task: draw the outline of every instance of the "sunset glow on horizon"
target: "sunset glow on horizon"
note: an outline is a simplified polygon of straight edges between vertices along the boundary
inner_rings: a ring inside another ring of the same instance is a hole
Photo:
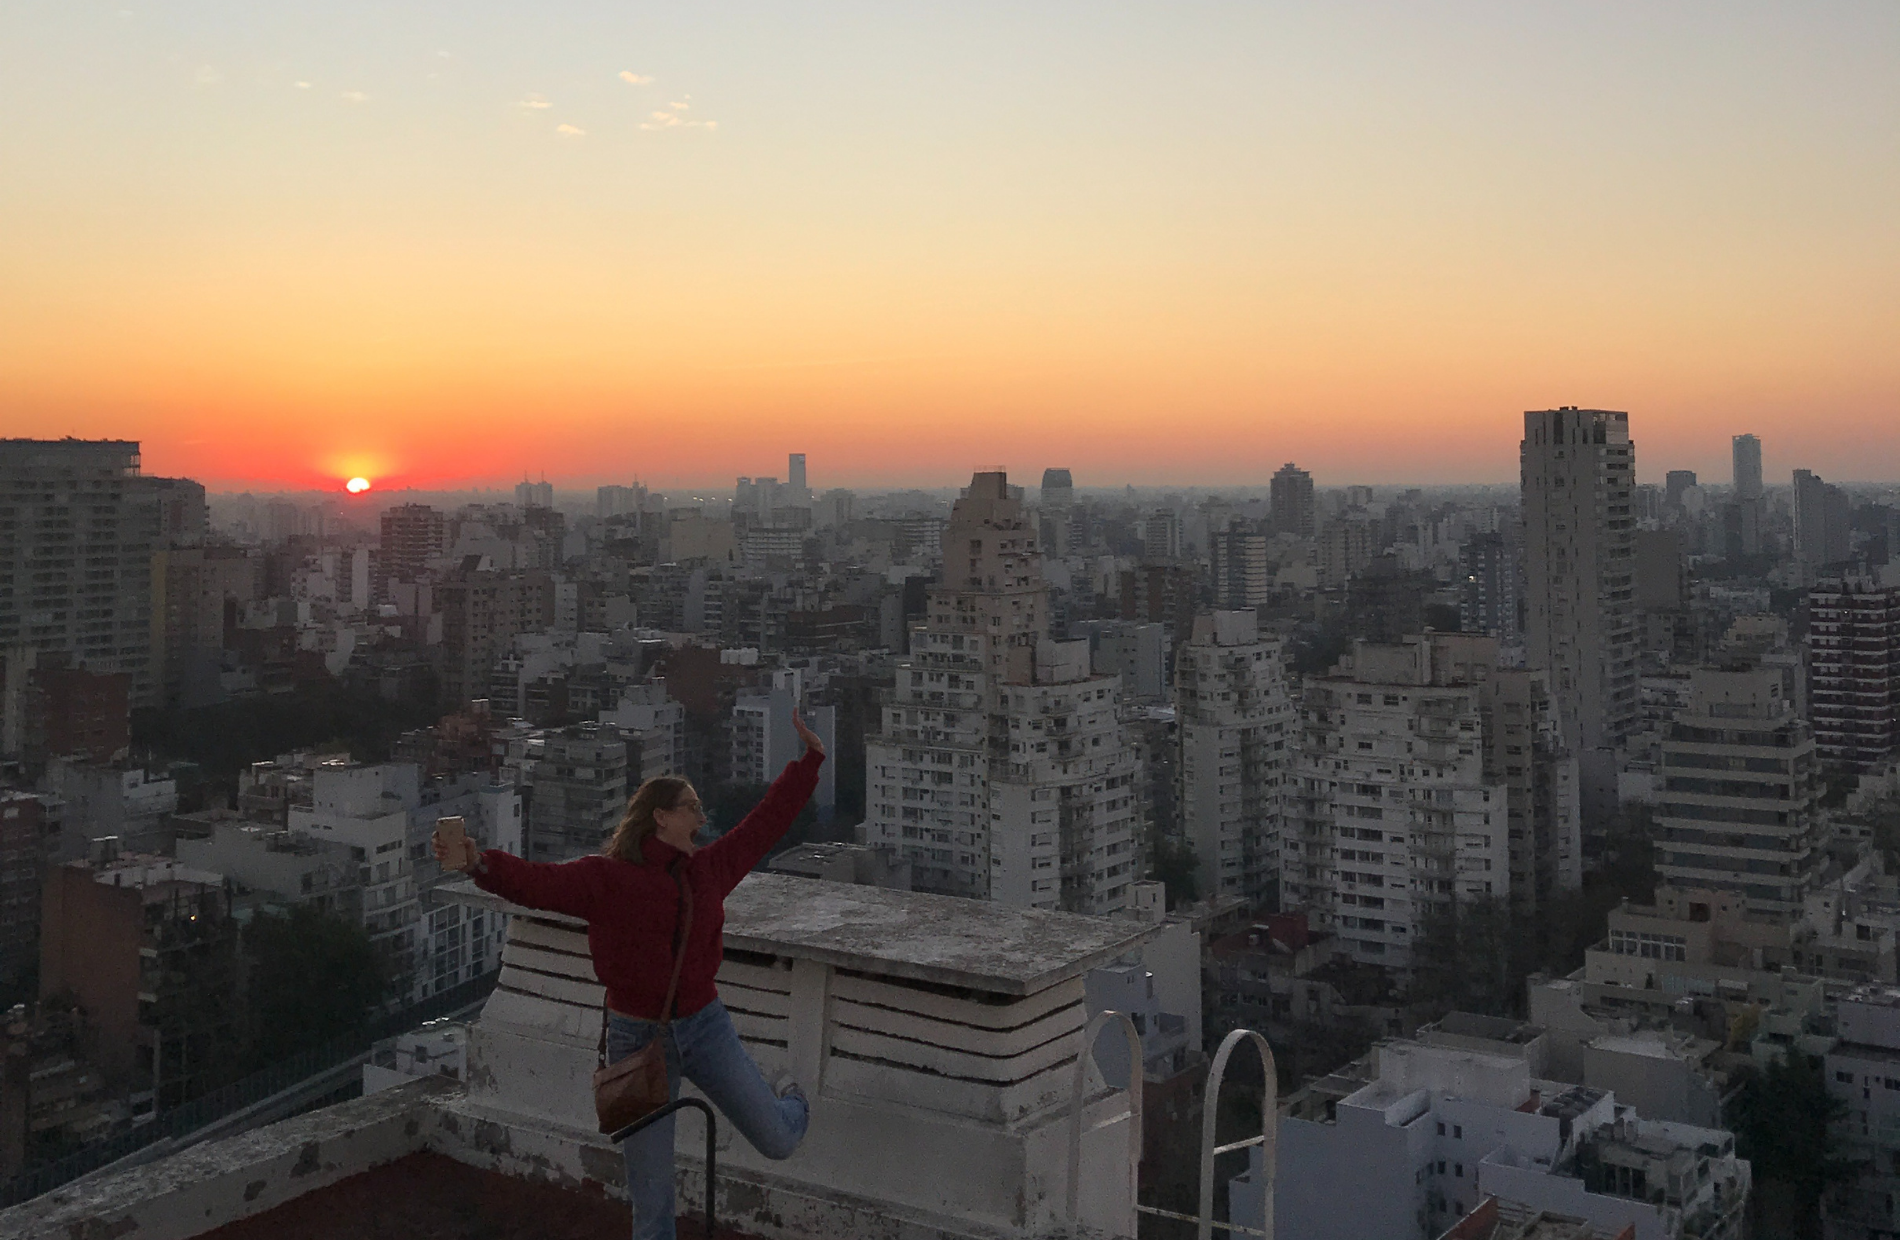
[[[1726,478],[1730,435],[1760,434],[1771,483],[1804,466],[1836,481],[1900,478],[1900,8],[1882,0],[1838,4],[1165,6],[736,6],[673,12],[585,2],[555,12],[512,6],[24,4],[0,13],[0,163],[0,435],[140,439],[147,473],[192,476],[219,490],[507,486],[528,471],[569,487],[641,479],[666,489],[783,473],[786,451],[808,453],[814,486],[951,485],[998,459],[1031,483],[1045,465],[1070,466],[1079,485],[1260,484],[1287,459],[1334,483],[1514,481],[1523,410],[1569,404],[1629,410],[1643,480],[1683,467]]]

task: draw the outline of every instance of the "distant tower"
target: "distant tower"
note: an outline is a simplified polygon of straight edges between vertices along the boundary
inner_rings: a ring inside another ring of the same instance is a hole
[[[1742,434],[1733,437],[1732,445],[1734,493],[1737,500],[1759,500],[1763,493],[1763,481],[1760,438],[1752,434]]]
[[[1683,509],[1685,493],[1698,486],[1697,474],[1691,470],[1671,470],[1666,473],[1664,501],[1665,507],[1677,511]]]
[[[1529,667],[1547,669],[1568,737],[1581,751],[1608,749],[1618,745],[1633,727],[1638,708],[1637,617],[1634,605],[1633,487],[1634,453],[1626,413],[1567,407],[1526,413],[1521,465]]]
[[[1270,504],[1274,532],[1309,537],[1315,533],[1315,508],[1312,476],[1289,461],[1272,477],[1270,487]]]
[[[1793,470],[1792,494],[1794,559],[1810,573],[1824,565],[1842,562],[1849,558],[1851,547],[1851,507],[1846,491],[1827,483],[1808,469]]]
[[[424,570],[429,560],[442,555],[446,549],[446,522],[443,512],[426,505],[412,503],[394,506],[381,516],[381,570],[384,577],[413,582]]]
[[[788,460],[788,485],[799,495],[805,494],[807,486],[806,453],[790,453]]]
[[[1074,498],[1073,482],[1070,470],[1063,468],[1047,468],[1042,477],[1040,492],[1040,530],[1043,549],[1054,558],[1064,558],[1069,554],[1071,547],[1071,520]]]

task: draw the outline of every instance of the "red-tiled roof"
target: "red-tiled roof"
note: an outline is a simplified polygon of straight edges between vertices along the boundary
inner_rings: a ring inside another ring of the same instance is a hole
[[[263,1213],[202,1233],[199,1240],[460,1240],[624,1240],[631,1228],[628,1206],[599,1193],[524,1180],[472,1167],[440,1154],[421,1151],[339,1181]],[[704,1240],[697,1215],[678,1220],[680,1240]],[[717,1240],[743,1240],[722,1227]]]

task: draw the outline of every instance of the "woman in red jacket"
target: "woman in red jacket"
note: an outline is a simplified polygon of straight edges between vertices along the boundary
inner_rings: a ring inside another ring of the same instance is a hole
[[[803,1138],[809,1119],[808,1101],[788,1073],[769,1086],[741,1042],[713,981],[723,955],[723,899],[782,836],[812,794],[825,753],[821,740],[794,715],[794,726],[806,748],[802,758],[787,765],[759,805],[729,832],[702,848],[693,839],[707,819],[702,803],[689,782],[673,776],[650,779],[639,788],[602,853],[559,864],[532,863],[495,849],[479,852],[464,839],[460,848],[437,836],[435,854],[443,866],[469,873],[478,886],[520,905],[585,918],[593,966],[606,989],[608,1058],[617,1062],[664,1032],[670,1090],[677,1097],[681,1075],[693,1082],[768,1159],[787,1159]],[[674,1234],[674,1122],[670,1116],[623,1142],[636,1240],[669,1240]],[[674,960],[680,897],[675,875],[691,887],[692,909],[672,1022],[660,1025]]]

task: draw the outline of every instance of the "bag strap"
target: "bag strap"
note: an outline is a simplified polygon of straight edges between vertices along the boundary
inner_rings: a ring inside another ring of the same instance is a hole
[[[691,889],[680,870],[679,862],[668,868],[679,892],[680,902],[675,931],[675,952],[672,970],[659,1024],[663,1026],[670,1024],[692,923],[693,905]],[[597,1047],[597,1066],[604,1068],[607,1064],[607,1030],[610,1010],[603,991],[600,1031]]]
[[[659,1024],[666,1026],[671,1020],[691,929],[693,914],[693,899],[690,885],[681,872],[680,863],[676,861],[671,869],[680,897],[680,912],[675,931],[676,944],[672,971]]]

